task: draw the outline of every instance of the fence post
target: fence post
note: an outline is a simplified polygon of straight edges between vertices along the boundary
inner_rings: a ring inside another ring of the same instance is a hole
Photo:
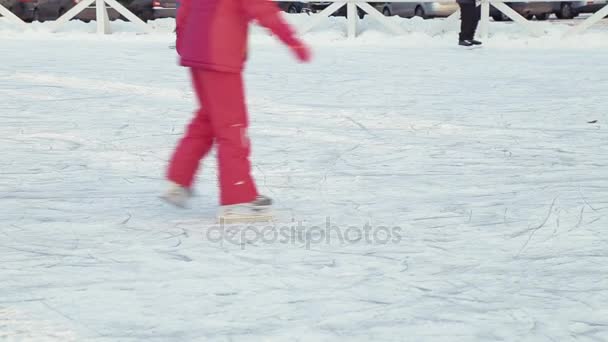
[[[489,0],[481,0],[481,8],[480,29],[480,35],[482,40],[486,40],[488,38],[489,32],[489,28],[490,8],[490,4]]]
[[[357,11],[357,7],[356,3],[352,2],[348,2],[347,5],[347,10],[348,32],[348,38],[351,39],[357,38],[356,37],[357,22],[358,18]]]
[[[109,18],[105,2],[104,0],[96,0],[96,9],[97,31],[98,34],[110,34],[111,32]]]

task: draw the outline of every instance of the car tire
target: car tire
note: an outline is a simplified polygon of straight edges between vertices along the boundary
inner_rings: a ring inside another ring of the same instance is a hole
[[[570,3],[563,3],[560,9],[558,18],[563,19],[573,19],[575,15],[574,16],[574,12]]]
[[[57,19],[64,15],[66,11],[65,10],[64,8],[60,8],[58,11],[57,16],[56,20]]]
[[[392,14],[389,8],[388,7],[384,7],[382,11],[383,15],[386,16],[392,16]]]
[[[415,16],[422,17],[420,18],[426,19],[428,19],[427,18],[426,14],[424,10],[421,6],[417,6],[415,10]]]
[[[300,8],[294,4],[291,4],[288,9],[287,12],[293,14],[301,13],[301,8]]]
[[[544,13],[542,14],[537,14],[535,15],[536,19],[540,21],[544,21],[548,19],[550,15],[550,13]]]
[[[147,9],[143,9],[143,10],[139,12],[138,17],[144,21],[145,23],[154,19],[154,13],[153,9],[149,8]]]
[[[495,21],[502,22],[511,21],[511,17],[510,19],[508,16],[501,12],[498,13],[491,16]]]
[[[43,22],[45,21],[41,19],[39,11],[36,7],[33,12],[32,21],[33,22]]]

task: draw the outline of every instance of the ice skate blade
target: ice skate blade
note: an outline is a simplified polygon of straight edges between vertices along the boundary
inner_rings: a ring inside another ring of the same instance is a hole
[[[162,196],[158,196],[162,201],[176,207],[183,209],[188,209],[188,205],[186,201],[177,201],[170,198],[171,197],[164,195],[160,195]]]
[[[264,222],[269,222],[273,220],[273,215],[269,213],[261,213],[259,214],[231,214],[219,216],[217,219],[219,224],[249,223]]]
[[[470,46],[458,46],[457,49],[462,50],[475,50],[484,48],[480,45],[474,45]]]

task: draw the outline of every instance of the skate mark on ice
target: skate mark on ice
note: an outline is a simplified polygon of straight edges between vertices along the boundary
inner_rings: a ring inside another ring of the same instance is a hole
[[[525,234],[530,231],[528,238],[517,254],[516,257],[520,256],[523,251],[527,246],[535,234],[538,230],[545,226],[551,216],[552,215],[554,206],[556,201],[559,196],[556,196],[553,200],[551,204],[547,213],[547,215],[541,224],[536,227],[532,228],[529,228],[519,232],[511,235],[512,238],[516,238]]]

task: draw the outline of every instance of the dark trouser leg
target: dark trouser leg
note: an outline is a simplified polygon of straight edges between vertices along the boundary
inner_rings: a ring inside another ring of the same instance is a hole
[[[459,37],[460,40],[470,40],[474,38],[475,33],[480,17],[480,9],[476,7],[475,3],[461,3],[459,4],[461,11],[461,31]]]

